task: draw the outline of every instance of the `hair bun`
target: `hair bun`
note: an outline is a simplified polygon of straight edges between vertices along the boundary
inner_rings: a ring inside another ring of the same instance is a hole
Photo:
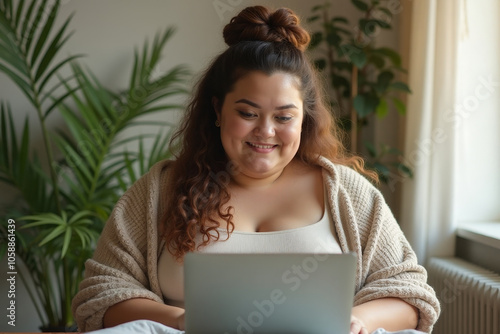
[[[236,44],[241,41],[255,41],[278,42],[287,41],[303,52],[306,48],[310,41],[310,36],[308,32],[300,26],[300,21],[297,15],[291,10],[287,8],[281,8],[271,12],[267,7],[260,6],[246,7],[236,16],[231,19],[230,23],[225,26],[223,32],[223,36],[226,44],[230,46]]]

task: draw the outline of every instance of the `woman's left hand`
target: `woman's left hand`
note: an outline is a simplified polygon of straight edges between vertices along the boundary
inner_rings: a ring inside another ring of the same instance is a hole
[[[353,315],[351,315],[351,321],[350,334],[369,334],[369,333],[362,320]]]

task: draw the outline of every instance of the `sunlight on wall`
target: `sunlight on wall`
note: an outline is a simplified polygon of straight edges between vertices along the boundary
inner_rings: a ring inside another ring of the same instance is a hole
[[[458,112],[456,125],[458,130],[460,140],[459,145],[459,188],[460,204],[458,210],[458,216],[461,221],[500,221],[500,149],[500,63],[499,59],[500,49],[500,2],[493,0],[476,0],[467,2],[467,17],[468,29],[464,29],[459,52],[458,94],[457,105]]]

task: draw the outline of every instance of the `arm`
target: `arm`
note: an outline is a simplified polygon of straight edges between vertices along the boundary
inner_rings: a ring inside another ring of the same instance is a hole
[[[345,252],[354,251],[358,256],[358,265],[354,305],[359,306],[385,298],[396,298],[418,309],[418,321],[415,329],[426,332],[430,332],[440,312],[439,302],[432,287],[427,284],[427,274],[425,268],[418,263],[416,255],[379,191],[365,179],[347,167],[339,167],[337,171],[340,185],[335,185],[335,178],[329,188],[336,191],[329,197],[333,215],[339,223],[336,227],[340,245]]]
[[[104,327],[112,327],[127,322],[135,320],[146,319],[158,322],[170,327],[184,330],[184,309],[159,303],[148,299],[140,298],[135,298],[120,302],[108,308],[108,309],[104,315]]]
[[[383,328],[389,331],[396,331],[406,329],[416,329],[418,322],[418,309],[398,298],[383,298],[370,301],[366,303],[353,307],[352,311],[351,328],[351,333],[358,334],[372,333],[378,328]],[[368,332],[362,332],[363,326]]]

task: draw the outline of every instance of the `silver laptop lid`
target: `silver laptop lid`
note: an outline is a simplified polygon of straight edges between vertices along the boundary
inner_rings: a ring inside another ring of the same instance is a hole
[[[355,282],[356,258],[353,254],[223,254],[189,253],[185,255],[184,270],[185,306],[186,334],[238,334],[297,333],[304,334],[349,333],[351,312],[353,301]]]

